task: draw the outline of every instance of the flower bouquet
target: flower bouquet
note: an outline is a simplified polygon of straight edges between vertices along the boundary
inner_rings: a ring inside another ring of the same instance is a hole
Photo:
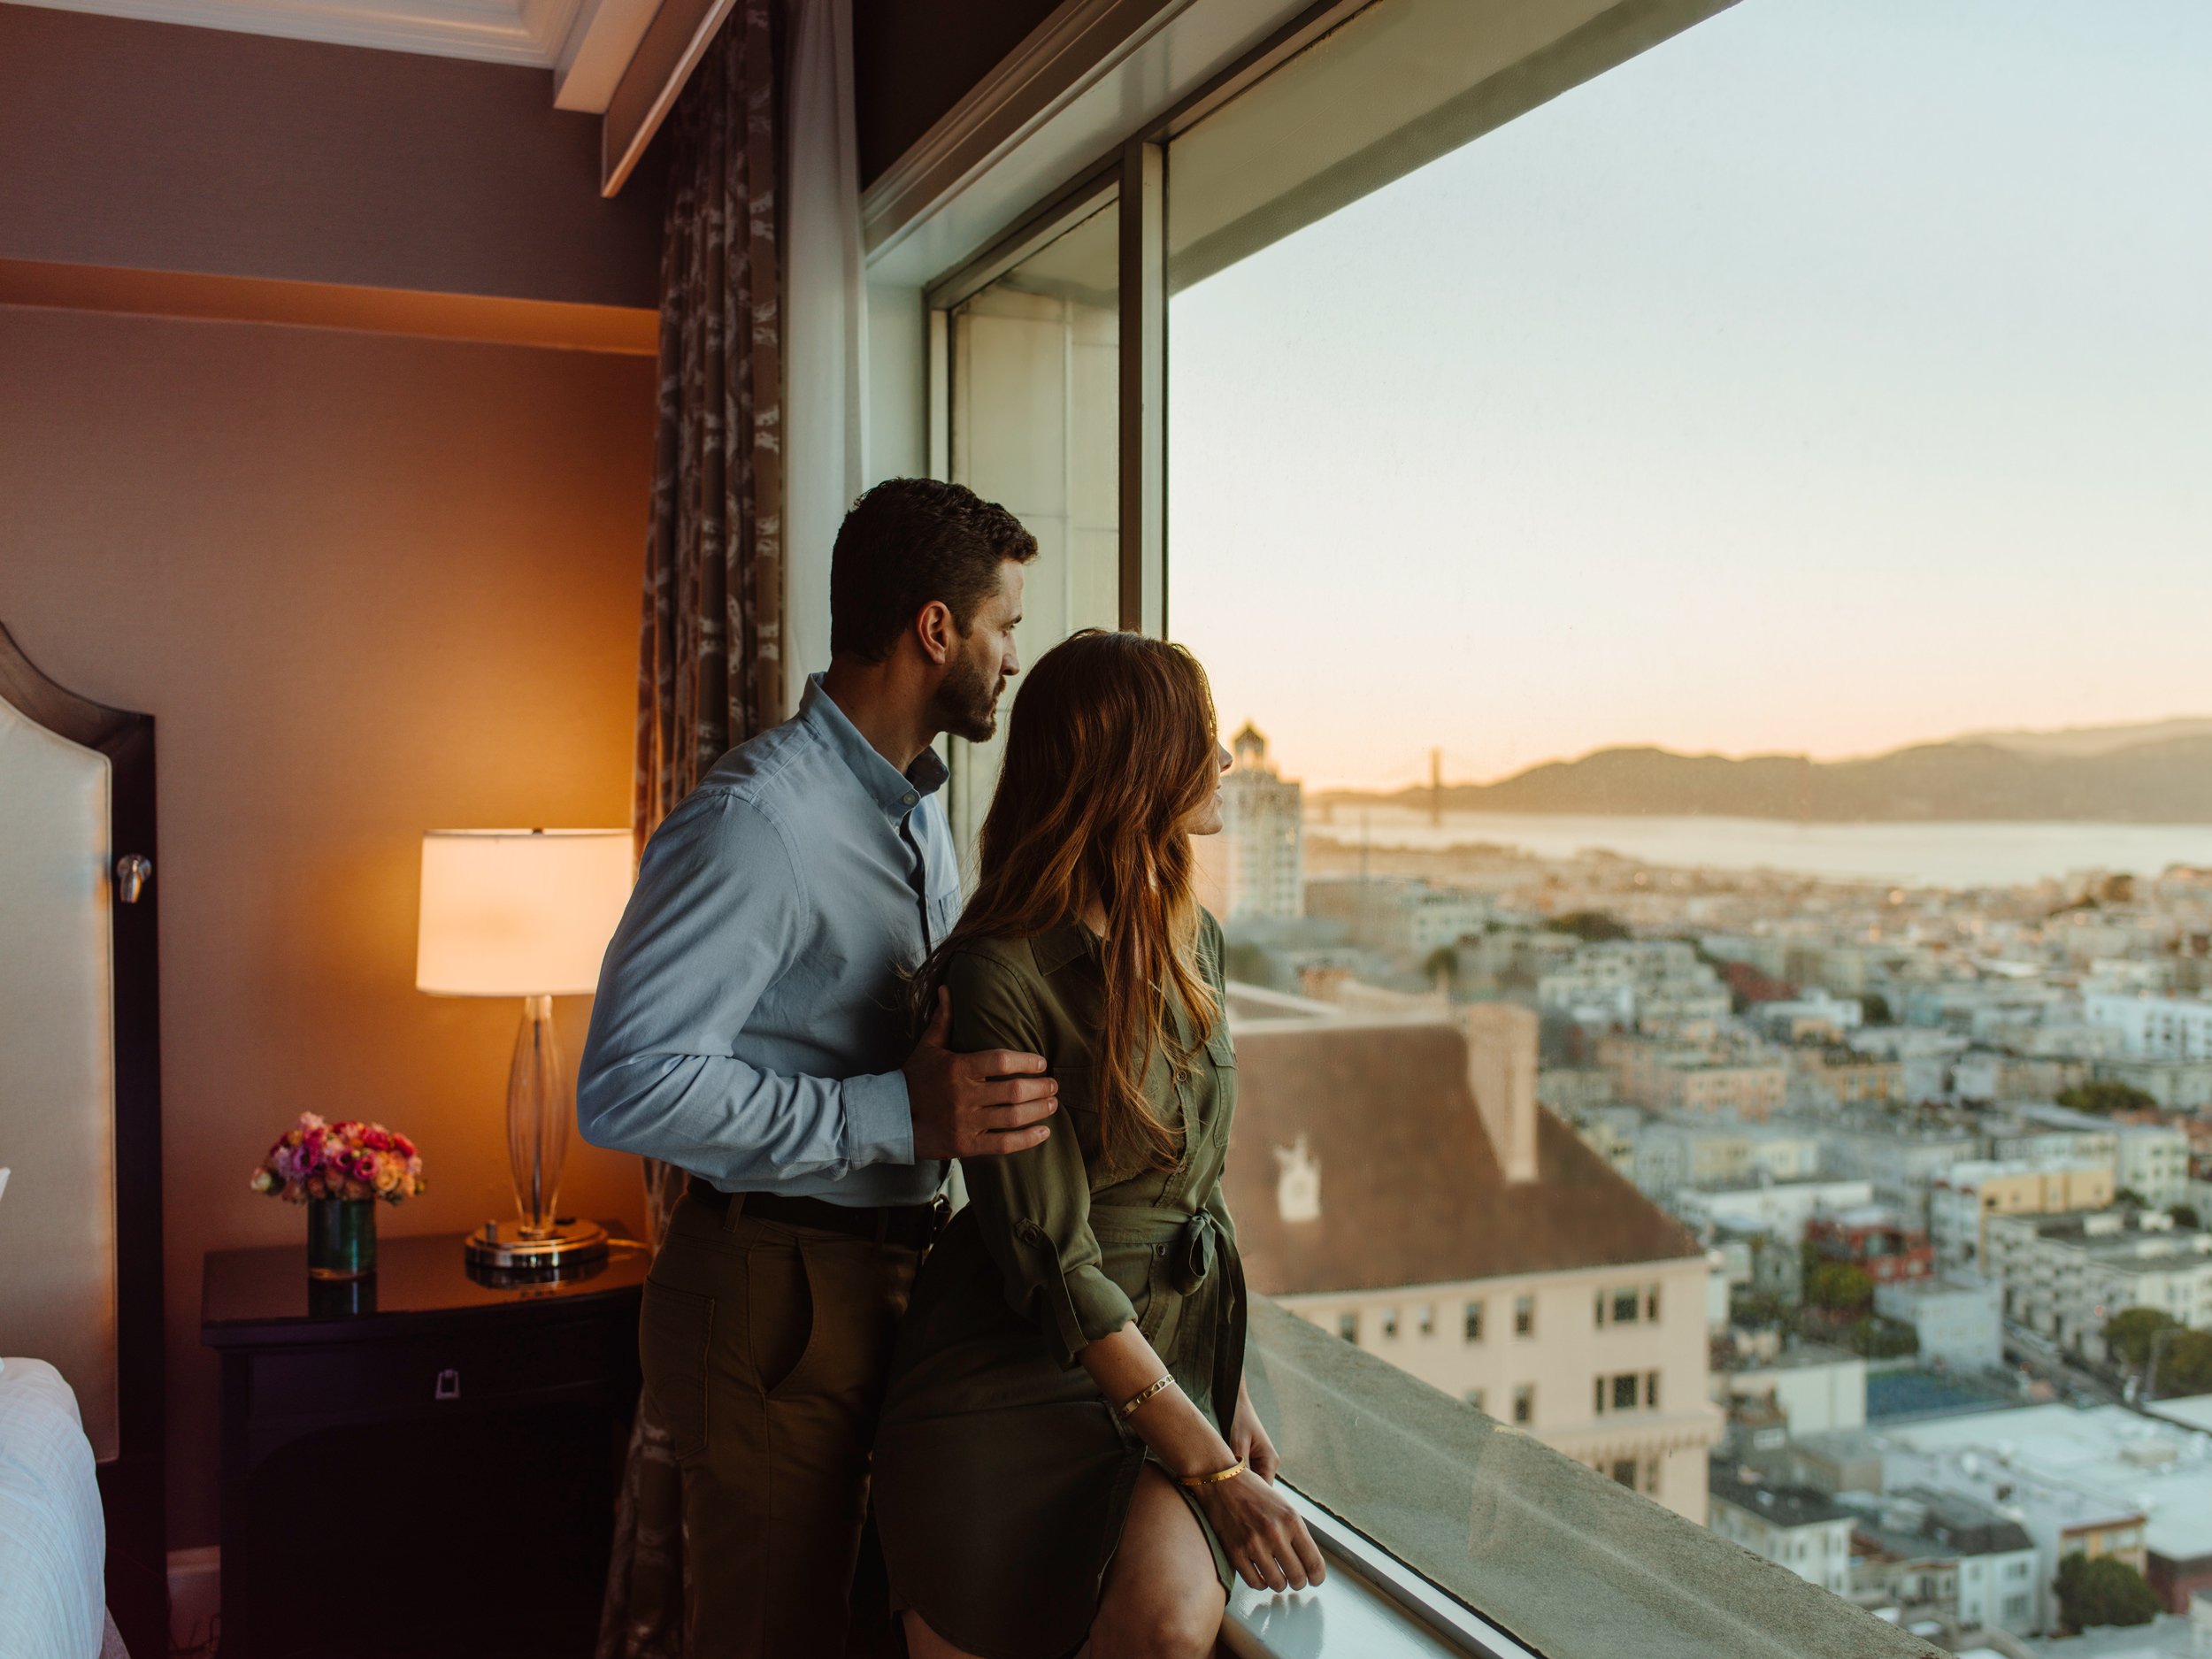
[[[270,1149],[250,1177],[252,1190],[309,1206],[309,1271],[316,1279],[356,1279],[373,1271],[375,1256],[374,1199],[395,1204],[425,1190],[420,1156],[410,1139],[374,1124],[352,1119],[331,1124],[308,1111]]]

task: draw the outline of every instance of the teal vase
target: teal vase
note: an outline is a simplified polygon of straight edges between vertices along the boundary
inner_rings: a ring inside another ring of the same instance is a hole
[[[311,1279],[319,1280],[352,1280],[374,1273],[376,1263],[375,1202],[372,1200],[309,1199],[308,1202],[308,1267]]]

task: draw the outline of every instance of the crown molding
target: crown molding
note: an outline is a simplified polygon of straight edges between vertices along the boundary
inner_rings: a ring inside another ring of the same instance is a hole
[[[549,69],[555,66],[578,9],[579,0],[21,0],[22,4],[144,20]]]
[[[1138,49],[1151,35],[1192,4],[1194,0],[1066,0],[862,194],[863,244],[872,254],[894,243],[901,233],[1039,127],[1080,92]]]

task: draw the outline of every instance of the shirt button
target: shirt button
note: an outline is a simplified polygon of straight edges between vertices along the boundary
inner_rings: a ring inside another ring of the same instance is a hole
[[[915,805],[918,798],[914,792],[908,792],[902,798],[904,804],[910,806]]]

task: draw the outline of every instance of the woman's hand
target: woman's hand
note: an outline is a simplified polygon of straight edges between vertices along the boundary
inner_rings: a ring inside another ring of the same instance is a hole
[[[1228,1440],[1233,1455],[1246,1461],[1252,1474],[1271,1486],[1280,1466],[1279,1455],[1250,1402],[1248,1393],[1240,1382]]]
[[[1236,1572],[1254,1590],[1294,1591],[1322,1583],[1325,1575],[1323,1560],[1304,1524],[1286,1498],[1271,1486],[1247,1475],[1193,1488]]]

